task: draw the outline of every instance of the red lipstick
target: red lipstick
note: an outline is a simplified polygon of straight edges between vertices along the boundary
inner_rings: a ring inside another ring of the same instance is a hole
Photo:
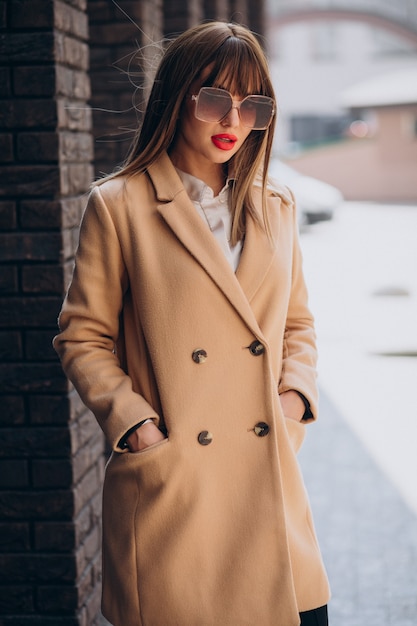
[[[238,139],[235,135],[225,133],[223,134],[218,134],[211,137],[213,144],[218,148],[222,150],[229,150],[233,149]]]

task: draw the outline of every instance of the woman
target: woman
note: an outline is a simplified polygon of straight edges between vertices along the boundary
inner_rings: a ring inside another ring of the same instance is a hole
[[[289,191],[268,186],[266,177],[275,120],[275,100],[265,58],[255,36],[241,26],[216,22],[196,26],[170,44],[158,69],[142,125],[124,168],[94,187],[83,218],[74,274],[59,320],[61,333],[53,341],[66,373],[99,422],[113,450],[106,469],[103,506],[103,614],[116,626],[295,626],[301,624],[325,624],[328,586],[296,457],[308,421],[314,420],[317,405],[315,336],[302,273],[294,202]]]

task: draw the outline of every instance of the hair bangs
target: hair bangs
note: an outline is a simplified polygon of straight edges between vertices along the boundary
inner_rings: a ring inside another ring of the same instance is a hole
[[[269,95],[268,83],[265,79],[263,69],[260,62],[247,42],[235,36],[232,36],[227,38],[217,51],[213,61],[210,73],[204,84],[225,89],[231,93],[243,98],[247,95],[253,93]]]

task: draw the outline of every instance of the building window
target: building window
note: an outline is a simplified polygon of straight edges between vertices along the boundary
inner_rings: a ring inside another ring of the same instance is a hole
[[[311,53],[312,59],[318,62],[329,61],[336,61],[338,57],[338,46],[337,25],[333,22],[328,22],[324,21],[311,24]]]
[[[405,137],[413,141],[417,139],[417,111],[409,111],[403,114],[402,123],[403,133]]]

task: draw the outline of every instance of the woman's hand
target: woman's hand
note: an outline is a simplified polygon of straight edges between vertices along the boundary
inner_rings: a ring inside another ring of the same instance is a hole
[[[291,419],[295,421],[300,422],[305,412],[305,406],[302,400],[296,391],[292,390],[287,390],[289,391],[284,392],[279,395],[280,400],[282,409],[285,417]]]
[[[163,440],[167,437],[160,431],[153,421],[150,421],[145,423],[137,429],[128,437],[127,442],[130,452],[138,452]]]

